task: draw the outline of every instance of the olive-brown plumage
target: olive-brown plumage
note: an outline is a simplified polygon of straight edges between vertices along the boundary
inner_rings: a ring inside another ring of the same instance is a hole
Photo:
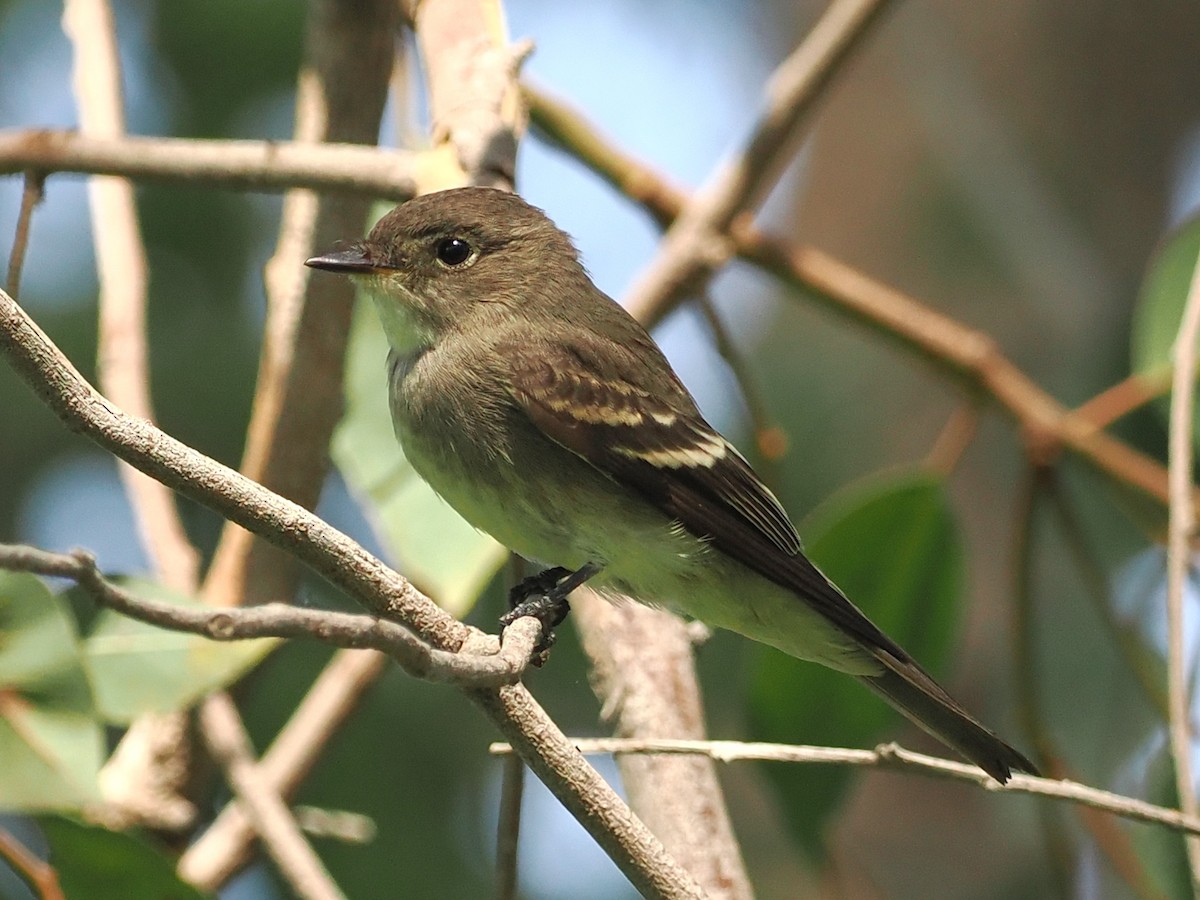
[[[572,569],[600,566],[594,583],[689,615],[854,675],[925,729],[1003,782],[1012,770],[1035,771],[1030,761],[974,719],[807,560],[787,514],[733,446],[708,425],[658,347],[638,323],[592,284],[569,238],[541,212],[512,194],[485,188],[464,188],[422,196],[398,207],[380,220],[367,239],[347,250],[310,259],[309,266],[351,274],[372,294],[392,348],[387,368],[394,428],[411,464],[465,519],[527,558]]]

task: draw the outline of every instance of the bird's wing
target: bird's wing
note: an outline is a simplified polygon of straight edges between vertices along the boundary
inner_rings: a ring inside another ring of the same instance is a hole
[[[508,361],[512,398],[539,430],[624,486],[633,490],[692,533],[771,580],[799,594],[812,607],[855,638],[908,661],[908,655],[868,620],[801,552],[801,542],[785,511],[737,450],[703,420],[688,394],[672,375],[653,392],[635,383],[637,364],[622,364],[623,352],[617,344],[606,347],[602,372],[597,348],[583,340],[561,341],[499,348]]]

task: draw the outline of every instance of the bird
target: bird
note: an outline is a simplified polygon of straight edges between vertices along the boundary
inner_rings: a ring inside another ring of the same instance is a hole
[[[390,346],[386,367],[390,410],[396,436],[414,470],[467,521],[524,558],[550,567],[523,586],[525,593],[557,603],[580,584],[665,607],[855,677],[906,717],[1003,784],[1014,771],[1036,773],[1034,763],[974,718],[804,555],[800,538],[785,510],[734,445],[711,426],[647,330],[592,282],[571,239],[545,213],[513,193],[493,188],[464,187],[417,196],[388,212],[363,240],[307,260],[308,267],[350,276],[373,300]]]

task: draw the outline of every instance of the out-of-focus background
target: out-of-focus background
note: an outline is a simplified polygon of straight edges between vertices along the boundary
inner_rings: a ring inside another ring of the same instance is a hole
[[[1194,214],[1200,195],[1200,18],[1187,2],[1009,0],[1002,4],[907,0],[896,6],[825,96],[803,147],[759,219],[769,231],[818,247],[990,335],[1031,377],[1069,406],[1080,403],[1130,373],[1130,333],[1140,287],[1157,245]],[[723,770],[737,829],[760,897],[793,897],[804,885],[840,896],[995,898],[1134,895],[1070,813],[1054,813],[1071,849],[1056,881],[1036,802],[882,771],[848,776],[821,821],[795,830],[770,767],[742,762]],[[609,0],[586,4],[515,0],[506,5],[512,35],[536,41],[527,76],[579,109],[618,143],[681,183],[696,185],[749,131],[767,76],[814,22],[821,3]],[[829,497],[881,472],[918,465],[964,397],[958,387],[894,345],[736,263],[717,280],[712,296],[789,447],[771,467],[780,496],[798,522]],[[479,897],[489,890],[499,764],[485,752],[492,735],[478,714],[451,692],[391,673],[331,747],[298,800],[371,815],[379,832],[369,846],[320,845],[340,884],[354,897]],[[137,190],[150,263],[153,394],[162,427],[219,460],[237,466],[254,383],[264,303],[260,272],[275,243],[279,197],[146,183]],[[288,138],[303,29],[303,4],[225,0],[116,3],[131,132],[197,138]],[[1088,783],[1169,803],[1161,728],[1105,630],[1059,531],[1041,528],[1034,577],[1037,678],[1050,737],[1077,776]],[[937,673],[964,703],[1020,746],[1030,747],[1013,710],[1013,543],[1023,459],[1019,433],[991,412],[948,482],[954,532],[944,551],[966,560],[951,642]],[[63,429],[7,368],[0,367],[0,540],[94,551],[107,572],[135,573],[145,564],[111,458]],[[658,235],[647,217],[571,159],[531,135],[520,149],[519,190],[574,236],[597,283],[617,298],[650,258]],[[54,175],[35,219],[21,301],[86,375],[94,371],[96,282],[83,179]],[[1062,486],[1102,567],[1112,614],[1162,649],[1160,556],[1146,538],[1146,522],[1095,476],[1065,461]],[[0,0],[0,128],[74,125],[69,49],[53,2]],[[522,889],[526,897],[632,897],[627,883],[537,785],[531,785],[523,834]],[[685,307],[664,322],[657,335],[714,422],[750,448],[746,408],[699,315]],[[719,634],[699,654],[713,737],[755,737],[762,722],[747,699],[763,669],[760,647]],[[299,644],[273,654],[242,689],[249,724],[263,747],[330,654]],[[578,648],[568,636],[530,686],[567,733],[603,733]],[[1141,826],[1121,828],[1160,892],[1175,890],[1181,846]],[[341,478],[332,475],[320,512],[373,547],[379,547]],[[1161,409],[1151,405],[1118,424],[1120,436],[1161,458],[1166,434]],[[268,866],[252,867],[225,894],[237,898],[286,896]],[[12,235],[22,186],[16,178],[0,180],[0,245]],[[190,534],[210,553],[221,524],[202,509],[185,507]],[[382,139],[394,143],[421,112],[392,107]],[[885,734],[927,751],[937,747],[894,717]],[[836,711],[819,738],[798,729],[787,740],[839,742]],[[471,615],[486,627],[501,609],[493,589]],[[312,603],[336,602],[316,583],[307,588]]]

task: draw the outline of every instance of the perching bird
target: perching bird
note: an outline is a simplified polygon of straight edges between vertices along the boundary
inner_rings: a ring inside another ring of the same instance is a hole
[[[570,571],[553,571],[542,583],[556,597],[584,580],[680,612],[855,676],[917,724],[1004,783],[1012,770],[1035,772],[1031,762],[969,715],[907,653],[869,621],[805,556],[788,515],[738,451],[709,425],[653,340],[633,318],[592,283],[569,237],[539,210],[509,192],[470,187],[429,194],[400,205],[380,220],[366,240],[307,261],[313,267],[351,275],[372,296],[391,347],[387,368],[391,411],[396,433],[413,468],[469,522],[527,559]]]

